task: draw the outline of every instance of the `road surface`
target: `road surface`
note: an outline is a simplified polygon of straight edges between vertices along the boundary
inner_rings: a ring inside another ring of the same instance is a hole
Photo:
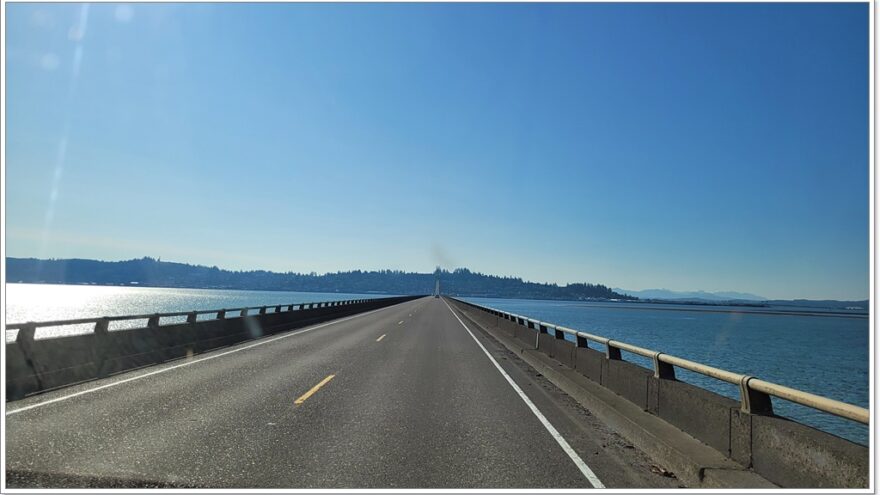
[[[652,462],[509,352],[466,321],[467,328],[443,299],[429,297],[131,372],[7,403],[6,422],[7,486],[290,488],[507,488],[678,487],[678,480],[652,472]]]

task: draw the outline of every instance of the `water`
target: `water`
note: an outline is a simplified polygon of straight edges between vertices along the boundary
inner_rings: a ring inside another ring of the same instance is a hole
[[[44,321],[169,312],[262,306],[268,306],[353,299],[361,299],[385,296],[376,294],[314,293],[283,291],[254,291],[100,286],[37,284],[7,284],[5,295],[7,324],[31,321]],[[95,324],[38,328],[34,337],[39,339],[91,332]],[[111,325],[110,330],[143,326],[145,322],[136,320],[127,322],[115,322]],[[162,319],[162,324],[185,320],[185,317]],[[6,331],[6,341],[14,339],[18,331]],[[213,318],[214,315],[200,315],[200,319]]]
[[[869,320],[865,317],[816,316],[800,314],[767,314],[771,311],[791,311],[793,308],[736,308],[749,313],[729,312],[733,308],[716,306],[660,305],[621,303],[601,303],[480,298],[464,298],[474,303],[591,333],[681,357],[731,371],[755,376],[765,380],[864,407],[869,406]],[[776,413],[864,445],[868,444],[869,427],[779,399],[773,399]],[[677,368],[677,378],[739,401],[739,387]],[[624,352],[622,358],[653,369],[650,359]],[[604,350],[601,345],[589,343],[594,347]]]

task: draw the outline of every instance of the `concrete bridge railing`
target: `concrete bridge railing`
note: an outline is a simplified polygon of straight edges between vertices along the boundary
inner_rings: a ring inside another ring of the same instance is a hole
[[[785,487],[867,487],[869,452],[866,447],[774,414],[771,398],[782,399],[863,424],[869,424],[870,414],[867,409],[759,379],[749,375],[735,373],[646,348],[457,299],[452,300],[480,324],[498,327],[514,338],[572,368],[593,381],[641,407],[644,411],[657,416],[773,482]],[[739,402],[676,379],[676,367],[739,386]],[[621,350],[651,359],[653,365],[651,370],[622,359]],[[589,347],[591,342],[604,345],[605,352]],[[566,335],[574,337],[574,343],[566,339]]]
[[[6,400],[15,400],[30,394],[107,376],[123,371],[185,357],[267,335],[392,305],[422,296],[378,298],[189,311],[8,324],[6,330],[18,330],[15,340],[6,343]],[[93,332],[52,338],[35,339],[37,328],[83,325],[93,325]],[[138,321],[143,325],[130,329],[111,329],[112,323]],[[183,317],[185,321],[167,322]]]

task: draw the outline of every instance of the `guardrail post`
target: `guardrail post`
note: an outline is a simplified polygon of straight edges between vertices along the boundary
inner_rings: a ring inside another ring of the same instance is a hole
[[[267,306],[266,308],[265,306],[260,308],[259,313],[261,315],[265,315],[267,310]]]
[[[43,385],[42,374],[33,357],[33,353],[32,346],[34,342],[36,326],[34,322],[27,322],[24,326],[20,328],[16,338],[16,344],[18,344],[30,368],[37,383],[37,390],[43,390]]]
[[[109,330],[109,321],[108,317],[103,317],[96,322],[94,328],[94,333],[98,335],[106,335]]]
[[[148,319],[147,326],[149,328],[158,328],[159,326],[159,322],[160,318],[159,314],[155,314]]]
[[[194,310],[193,312],[188,313],[186,322],[190,324],[198,322],[197,321],[198,314],[197,316],[197,314]]]
[[[282,306],[279,305],[275,307],[275,313],[279,313],[282,312]]]
[[[299,304],[299,310],[304,310],[306,305],[304,304]]]
[[[654,378],[670,379],[675,380],[675,372],[674,368],[671,364],[664,362],[660,360],[660,356],[662,353],[657,352],[653,354],[654,374]]]
[[[16,342],[20,343],[24,343],[27,345],[33,342],[35,337],[35,331],[36,327],[34,322],[29,322],[20,328],[18,333],[16,337]]]
[[[225,319],[226,311],[225,309],[222,309],[217,312],[216,319]]]
[[[247,316],[248,314],[248,308],[242,308],[240,312],[240,316],[243,317]]]
[[[95,345],[92,348],[93,361],[95,368],[96,376],[102,377],[107,375],[104,364],[107,352],[107,338],[109,330],[109,321],[108,317],[103,317],[95,322],[94,331],[96,339]]]
[[[606,358],[612,360],[622,360],[621,349],[617,347],[613,346],[612,342],[608,341],[606,344]]]
[[[740,382],[741,404],[741,411],[751,414],[761,414],[768,415],[773,414],[772,402],[770,396],[764,393],[754,390],[749,387],[749,381],[755,377],[749,376],[744,376]]]
[[[585,348],[589,348],[588,343],[588,339],[580,335],[576,335],[576,346],[578,347]]]
[[[293,311],[294,309],[294,305],[292,304],[287,306],[287,311]]]
[[[554,334],[556,339],[565,339],[565,332],[564,332],[558,328],[554,329]]]

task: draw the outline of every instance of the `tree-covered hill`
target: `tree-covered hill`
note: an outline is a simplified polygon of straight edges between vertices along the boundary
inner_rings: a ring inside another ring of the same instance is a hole
[[[163,261],[145,258],[114,262],[82,259],[56,259],[6,258],[7,282],[82,284],[229,289],[303,291],[308,292],[385,293],[390,294],[428,294],[433,292],[436,275],[440,279],[442,292],[449,295],[539,299],[585,300],[636,299],[616,292],[603,285],[580,283],[563,286],[524,281],[520,278],[488,275],[461,268],[452,271],[438,270],[434,273],[421,273],[390,270],[340,272],[323,274],[279,273],[260,270],[250,271],[231,271],[218,268]]]

